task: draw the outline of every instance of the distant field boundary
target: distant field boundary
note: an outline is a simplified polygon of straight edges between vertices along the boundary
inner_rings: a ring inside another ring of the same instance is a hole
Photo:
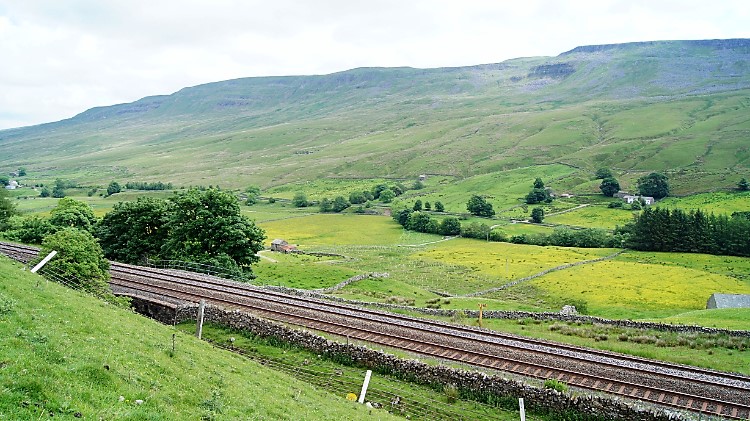
[[[594,259],[572,263],[562,265],[547,269],[543,271],[494,288],[455,297],[474,297],[502,290],[516,285],[545,275],[557,271],[577,266],[599,262],[611,259],[623,254],[626,250],[622,250],[607,256]]]
[[[651,322],[643,322],[630,320],[608,319],[594,316],[576,315],[569,315],[553,312],[506,311],[496,310],[484,310],[483,318],[493,319],[520,320],[526,319],[541,320],[554,320],[564,322],[598,324],[628,328],[681,333],[725,334],[729,336],[750,338],[750,330],[735,330],[705,327],[694,325],[682,325]],[[275,286],[264,286],[264,288],[289,294],[333,301],[359,306],[393,310],[411,311],[431,316],[451,317],[461,312],[468,318],[478,318],[479,310],[468,310],[434,309],[364,301],[351,300],[319,293],[314,291]]]

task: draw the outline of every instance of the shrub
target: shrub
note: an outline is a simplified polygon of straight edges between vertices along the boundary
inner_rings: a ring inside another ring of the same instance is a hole
[[[544,388],[549,389],[555,390],[561,393],[564,393],[568,391],[568,386],[567,384],[556,379],[547,379],[544,383]]]

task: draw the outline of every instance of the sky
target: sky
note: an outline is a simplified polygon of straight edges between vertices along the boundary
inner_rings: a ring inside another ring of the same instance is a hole
[[[520,0],[298,0],[0,0],[0,130],[66,119],[93,107],[131,102],[147,96],[173,93],[184,87],[236,78],[258,76],[327,74],[359,67],[387,67],[404,66],[427,68],[495,63],[518,57],[554,56],[578,46],[656,40],[750,38],[750,3],[746,0]]]

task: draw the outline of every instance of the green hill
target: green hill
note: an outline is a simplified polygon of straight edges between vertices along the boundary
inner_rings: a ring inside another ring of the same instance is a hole
[[[328,177],[412,177],[425,173],[462,178],[551,163],[563,164],[576,170],[553,187],[580,192],[597,192],[589,173],[600,166],[615,169],[625,187],[641,174],[652,171],[668,172],[676,194],[730,188],[742,177],[750,176],[750,152],[746,146],[750,128],[750,39],[729,40],[666,41],[579,47],[554,57],[519,58],[500,63],[456,68],[423,69],[403,68],[363,68],[321,76],[245,78],[190,87],[169,95],[148,97],[132,103],[91,109],[67,120],[37,126],[0,131],[0,168],[10,170],[25,165],[32,179],[43,180],[62,176],[84,182],[118,179],[158,180],[182,185],[195,184],[242,187],[253,182],[266,188]]]
[[[26,271],[3,256],[0,260],[0,409],[0,420],[26,420],[52,417],[66,419],[126,419],[130,420],[223,419],[352,420],[374,418],[363,406],[348,402],[344,398],[347,391],[335,396],[237,355],[214,348],[208,344],[174,329],[47,281]],[[389,413],[378,413],[375,419],[389,419]],[[173,334],[177,335],[172,353]]]

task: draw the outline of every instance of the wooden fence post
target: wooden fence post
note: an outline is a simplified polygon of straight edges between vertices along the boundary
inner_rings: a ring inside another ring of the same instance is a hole
[[[205,300],[201,300],[199,306],[197,320],[196,335],[200,340],[202,336],[202,330],[204,318],[204,312],[206,303]]]

